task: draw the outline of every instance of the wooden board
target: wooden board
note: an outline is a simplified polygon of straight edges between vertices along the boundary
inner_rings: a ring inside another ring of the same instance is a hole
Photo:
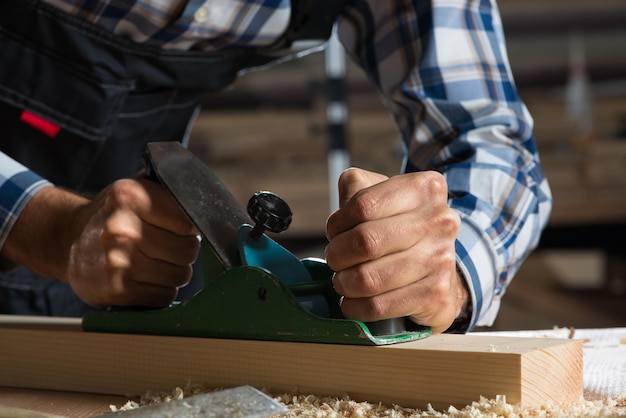
[[[90,333],[66,329],[25,329],[21,326],[3,327],[0,320],[0,386],[132,396],[141,395],[150,390],[171,390],[190,382],[218,388],[247,384],[276,391],[292,391],[320,395],[349,395],[355,400],[423,408],[430,402],[435,408],[462,407],[484,396],[489,397],[504,394],[509,402],[532,407],[550,402],[561,403],[576,401],[582,397],[582,341],[541,338],[520,338],[467,335],[437,335],[415,342],[379,347],[258,341],[232,340]]]

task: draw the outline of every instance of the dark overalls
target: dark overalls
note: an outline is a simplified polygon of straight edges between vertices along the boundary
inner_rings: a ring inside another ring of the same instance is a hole
[[[130,42],[91,24],[81,21],[37,0],[1,0],[0,9],[0,150],[55,184],[86,195],[94,195],[115,180],[134,175],[142,168],[141,157],[146,143],[153,141],[184,141],[191,121],[204,97],[233,83],[239,70],[269,63],[277,57],[275,52],[265,54],[253,48],[241,48],[212,53],[193,51],[172,51]],[[89,308],[64,284],[55,279],[39,277],[24,267],[0,274],[0,313],[66,316],[80,316]],[[298,39],[327,39],[342,3],[336,0],[293,0],[291,25],[282,41],[286,47]],[[21,120],[26,114],[52,123],[62,129],[56,134],[39,130]],[[200,268],[196,266],[192,284],[181,290],[180,298],[185,299],[201,287]]]

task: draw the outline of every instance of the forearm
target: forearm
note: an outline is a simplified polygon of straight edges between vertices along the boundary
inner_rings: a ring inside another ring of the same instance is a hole
[[[14,265],[23,265],[40,275],[64,280],[66,271],[71,243],[73,227],[77,210],[88,202],[85,198],[55,187],[44,187],[33,195],[20,213],[6,239],[0,253],[1,257]]]
[[[12,159],[0,151],[0,269],[9,269],[19,265],[24,265],[43,275],[53,277],[63,277],[63,270],[67,257],[68,245],[65,241],[71,230],[75,205],[84,204],[83,198],[54,187],[47,181]]]

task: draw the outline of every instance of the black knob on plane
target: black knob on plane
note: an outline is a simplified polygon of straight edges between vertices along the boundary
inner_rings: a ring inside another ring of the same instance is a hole
[[[265,230],[276,233],[284,232],[289,226],[292,220],[292,212],[287,203],[277,195],[271,192],[265,191],[261,191],[254,194],[250,199],[247,206],[248,213],[255,223],[254,227],[250,233],[250,237],[256,240],[262,235]]]

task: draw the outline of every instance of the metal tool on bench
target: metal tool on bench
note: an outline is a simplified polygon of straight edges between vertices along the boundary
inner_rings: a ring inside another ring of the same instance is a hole
[[[261,418],[286,414],[288,410],[285,406],[258,390],[250,386],[242,386],[218,391],[194,395],[183,399],[160,403],[153,405],[103,415],[102,418],[172,418],[232,417],[251,418]]]
[[[272,193],[259,191],[250,200],[247,211],[256,223],[253,227],[239,204],[218,178],[193,154],[176,142],[154,142],[147,145],[145,160],[148,175],[154,177],[166,187],[203,236],[203,252],[204,288],[187,301],[177,302],[166,308],[145,310],[112,310],[88,312],[81,323],[86,331],[201,337],[370,345],[382,345],[421,339],[431,334],[430,328],[416,325],[403,318],[368,323],[344,318],[339,307],[340,297],[334,290],[332,284],[333,272],[323,260],[311,258],[300,259],[266,235],[263,231],[280,232],[287,228],[291,221],[291,211],[285,202]]]

